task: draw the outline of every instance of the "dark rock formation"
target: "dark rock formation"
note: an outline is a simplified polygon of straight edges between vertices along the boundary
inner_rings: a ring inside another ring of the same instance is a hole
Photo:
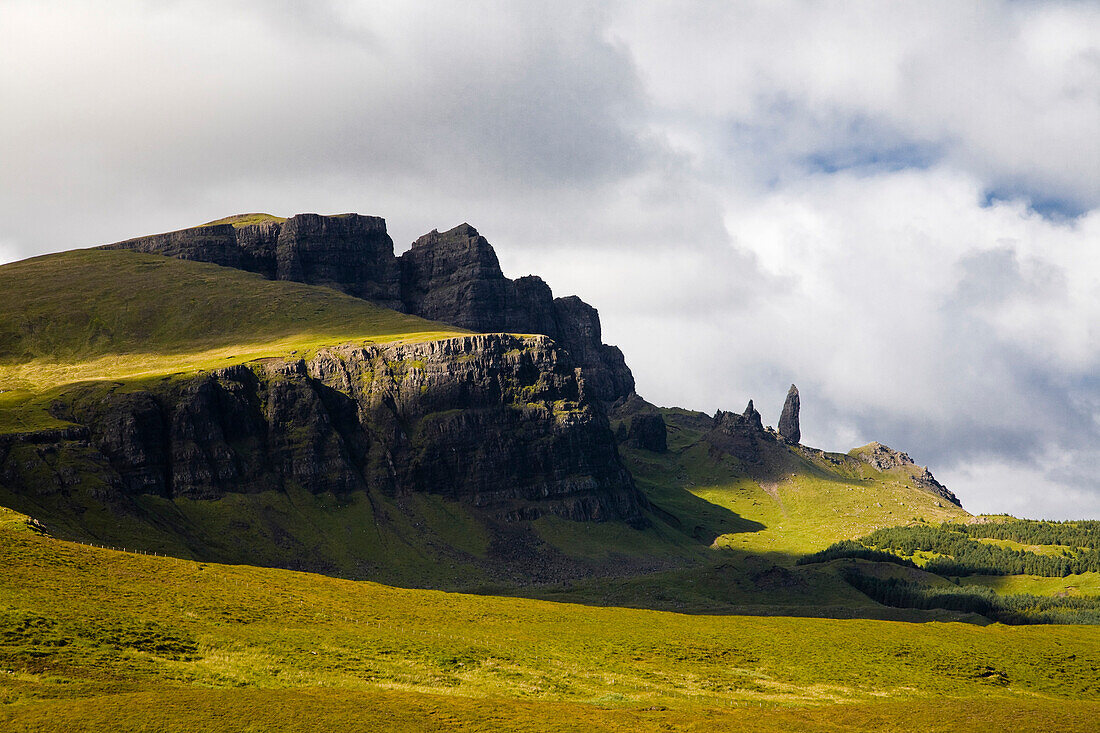
[[[125,249],[217,264],[258,273],[270,279],[289,280],[332,287],[352,295],[374,301],[386,307],[400,308],[399,275],[391,241],[382,218],[349,214],[330,216],[300,214],[282,222],[274,221],[240,227],[229,224],[207,225],[170,233],[138,238],[105,246],[106,249]]]
[[[157,254],[175,258],[208,262],[227,267],[247,269],[242,261],[242,249],[238,244],[236,228],[228,224],[202,226],[179,231],[142,237],[104,246],[103,249],[126,249],[151,254]],[[275,278],[275,271],[273,267],[270,272],[258,271],[271,278]]]
[[[742,416],[745,418],[753,429],[762,431],[763,427],[761,414],[754,408],[753,400],[750,399]]]
[[[801,437],[799,422],[799,413],[800,405],[798,388],[792,384],[788,392],[777,427],[779,435],[789,444],[798,444]]]
[[[553,300],[554,312],[557,325],[556,334],[549,334],[566,348],[582,370],[586,387],[592,397],[606,401],[611,401],[634,393],[635,384],[633,376],[620,349],[616,346],[603,344],[601,328],[598,311],[575,295]]]
[[[282,222],[273,221],[239,227],[228,224],[210,225],[106,245],[110,249],[127,249],[213,263],[255,272],[269,278],[325,285],[390,308],[475,331],[489,333],[544,334],[554,339],[570,354],[575,365],[580,367],[588,396],[611,402],[634,392],[634,380],[619,348],[603,344],[598,311],[574,296],[554,299],[549,285],[534,275],[511,280],[503,275],[493,247],[471,226],[464,224],[442,233],[434,231],[420,238],[400,258],[394,256],[392,241],[381,218],[350,214],[334,216],[300,214]]]
[[[704,441],[709,444],[713,451],[730,455],[748,464],[759,464],[767,444],[775,444],[776,439],[774,435],[763,428],[759,413],[755,409],[750,402],[744,414],[740,414],[718,410],[714,416],[712,428],[704,435]]]
[[[633,378],[619,348],[603,344],[598,311],[575,296],[554,299],[551,290],[541,278],[529,276],[512,281],[502,274],[494,249],[472,226],[463,224],[446,232],[434,231],[420,238],[400,258],[402,299],[407,312],[481,332],[537,333],[549,336],[566,349],[582,373],[588,395],[610,402],[634,391]]]
[[[658,413],[642,413],[634,416],[630,422],[630,426],[627,436],[627,441],[634,446],[646,450],[656,452],[665,452],[667,448],[667,428],[663,417]]]
[[[353,214],[334,216],[321,216],[314,214],[300,214],[289,219],[282,225],[276,244],[277,279],[296,281],[333,287],[358,297],[374,301],[388,308],[400,308],[398,268],[393,255],[393,243],[387,233],[384,219]]]
[[[878,442],[873,442],[865,446],[852,451],[848,454],[880,471],[887,471],[898,468],[905,469],[912,479],[916,487],[930,492],[961,508],[961,503],[953,493],[938,481],[926,467],[918,466],[908,454],[894,450]]]
[[[431,342],[323,350],[310,360],[243,365],[138,389],[124,389],[114,383],[81,387],[63,395],[51,409],[56,416],[84,426],[84,434],[40,436],[48,443],[0,451],[0,484],[19,487],[32,497],[66,490],[67,481],[52,465],[78,466],[84,475],[73,482],[100,485],[103,498],[154,495],[168,499],[210,499],[238,493],[296,489],[339,497],[358,491],[398,497],[416,492],[436,493],[476,506],[503,520],[530,519],[549,513],[576,520],[623,520],[640,525],[644,500],[619,460],[610,425],[600,404],[586,398],[573,366],[550,340],[543,336],[474,335]]]
[[[509,321],[524,320],[509,316],[510,291],[512,283],[503,276],[494,249],[472,226],[465,224],[441,234],[436,230],[416,240],[410,249],[400,257],[401,289],[405,310],[431,320],[446,322],[475,331],[486,332],[508,332]],[[545,290],[549,301],[549,288]]]

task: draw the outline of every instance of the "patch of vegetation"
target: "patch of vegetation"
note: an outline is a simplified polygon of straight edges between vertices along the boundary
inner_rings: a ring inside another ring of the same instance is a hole
[[[212,226],[217,225],[230,224],[237,228],[241,228],[252,225],[268,223],[282,223],[286,221],[287,217],[280,217],[264,213],[250,213],[248,214],[240,214],[227,217],[206,223],[201,226]]]
[[[639,730],[725,728],[756,730],[888,729],[902,719],[908,727],[960,725],[990,729],[1019,716],[1015,730],[1085,729],[1100,711],[1095,659],[1100,658],[1100,626],[989,626],[776,617],[690,615],[406,589],[273,569],[214,564],[104,550],[8,529],[0,523],[0,599],[0,699],[0,727],[5,730],[148,729],[231,730],[245,722],[254,729],[430,729],[442,727],[506,730]],[[762,564],[756,583],[783,584]],[[721,582],[715,574],[699,574],[699,585]]]
[[[1012,541],[1025,545],[1058,545],[1077,548],[1100,549],[1100,520],[1052,521],[1026,520],[1012,519],[1008,521],[966,524],[959,525],[959,530],[974,538],[987,538]]]
[[[937,527],[920,525],[879,529],[854,543],[834,544],[820,556],[824,560],[845,557],[866,559],[867,547],[896,556],[913,556],[919,553],[933,553],[932,557],[922,563],[925,570],[944,576],[987,575],[1033,575],[1055,577],[1100,571],[1100,550],[1076,548],[1063,550],[1057,555],[1045,554],[972,540],[968,525],[945,523]],[[1027,526],[1028,521],[1020,520],[1016,524]],[[1093,542],[1089,535],[1085,534],[1080,537]],[[814,562],[807,558],[802,562]]]
[[[838,559],[857,559],[875,562],[887,562],[913,568],[919,567],[911,560],[888,551],[875,549],[853,540],[842,540],[821,551],[800,557],[796,564],[803,565],[822,563]]]
[[[895,607],[925,609],[941,609],[967,613],[976,613],[998,622],[1008,624],[1100,624],[1100,597],[1055,597],[1031,595],[1002,595],[984,586],[966,585],[955,587],[933,587],[896,578],[878,578],[864,574],[856,570],[849,570],[844,576],[853,586],[878,602]]]

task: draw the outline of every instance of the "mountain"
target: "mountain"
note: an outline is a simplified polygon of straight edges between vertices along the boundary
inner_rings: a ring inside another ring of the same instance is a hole
[[[467,223],[440,234],[437,230],[417,239],[409,250],[397,258],[383,218],[353,214],[330,216],[303,213],[287,219],[260,214],[236,216],[199,227],[106,245],[104,249],[123,249],[211,263],[258,273],[269,279],[324,285],[389,308],[479,332],[537,333],[551,337],[572,355],[574,363],[586,370],[586,386],[598,399],[611,400],[633,393],[635,383],[619,349],[602,343],[598,311],[574,296],[555,299],[546,283],[534,275],[512,280],[504,277],[493,247]]]
[[[375,217],[251,214],[177,232],[0,265],[0,702],[0,728],[7,730],[676,730],[1088,729],[1097,712],[1100,522],[1056,523],[969,516],[952,493],[906,454],[874,442],[841,455],[801,445],[800,414],[814,408],[814,394],[791,387],[774,430],[751,400],[743,411],[698,412],[655,406],[636,393],[621,351],[602,342],[598,312],[576,297],[557,298],[538,277],[505,279],[490,244],[468,225],[426,235],[396,258],[383,221]]]
[[[206,560],[287,567],[408,585],[520,588],[594,577],[635,575],[720,562],[714,550],[777,554],[770,561],[792,567],[797,556],[887,525],[965,516],[954,497],[905,456],[883,448],[842,456],[815,451],[764,427],[759,412],[704,414],[654,407],[635,394],[633,379],[619,349],[602,343],[598,312],[576,297],[556,298],[539,277],[506,279],[490,244],[468,225],[423,236],[398,258],[381,218],[303,214],[288,219],[248,214],[186,230],[0,266],[0,503],[33,516],[60,537]],[[786,410],[786,424],[797,432],[798,411]],[[730,600],[707,595],[701,607]]]

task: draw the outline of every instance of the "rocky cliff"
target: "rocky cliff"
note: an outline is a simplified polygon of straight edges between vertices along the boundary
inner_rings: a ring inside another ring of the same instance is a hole
[[[554,299],[549,285],[534,275],[513,280],[504,277],[491,244],[467,223],[445,232],[434,231],[420,238],[400,257],[396,257],[383,219],[353,214],[331,216],[300,214],[284,221],[273,220],[245,225],[215,224],[106,245],[108,249],[127,249],[213,263],[256,272],[268,278],[325,285],[390,308],[480,332],[538,334],[549,336],[565,349],[582,372],[588,395],[608,402],[632,394],[635,382],[619,348],[603,344],[598,311],[575,296]]]
[[[0,484],[22,487],[29,495],[61,492],[94,481],[101,499],[110,504],[112,496],[152,495],[166,499],[211,499],[233,494],[292,488],[339,496],[359,491],[397,497],[419,492],[437,494],[473,505],[502,520],[532,519],[546,513],[576,520],[620,520],[643,525],[643,499],[619,459],[607,418],[599,405],[586,397],[573,367],[549,338],[489,334],[418,343],[324,349],[308,361],[271,360],[150,384],[93,384],[68,391],[55,400],[50,412],[83,427],[0,445]]]

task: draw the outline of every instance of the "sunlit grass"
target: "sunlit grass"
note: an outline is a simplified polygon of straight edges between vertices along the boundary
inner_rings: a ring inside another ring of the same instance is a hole
[[[657,708],[660,721],[695,725],[756,706],[808,712],[775,721],[824,720],[836,706],[860,705],[871,722],[880,702],[917,702],[928,707],[974,705],[991,716],[983,701],[996,701],[998,709],[1032,705],[1038,722],[1068,711],[1097,712],[1077,702],[1100,698],[1094,660],[1100,657],[1100,627],[986,627],[958,624],[690,615],[406,589],[272,569],[211,564],[98,549],[19,531],[20,517],[6,510],[0,517],[0,671],[0,693],[11,705],[0,710],[0,719],[49,726],[81,711],[112,710],[112,726],[139,714],[133,694],[153,688],[179,716],[197,715],[198,730],[221,728],[203,700],[224,699],[229,710],[261,700],[286,700],[288,717],[322,688],[339,711],[343,701],[385,698],[415,707],[431,697],[438,709],[469,718],[477,709],[498,709],[497,728],[554,729],[555,715],[531,713],[524,699],[600,721],[606,709],[636,716]],[[234,691],[234,698],[220,698],[216,690]]]

